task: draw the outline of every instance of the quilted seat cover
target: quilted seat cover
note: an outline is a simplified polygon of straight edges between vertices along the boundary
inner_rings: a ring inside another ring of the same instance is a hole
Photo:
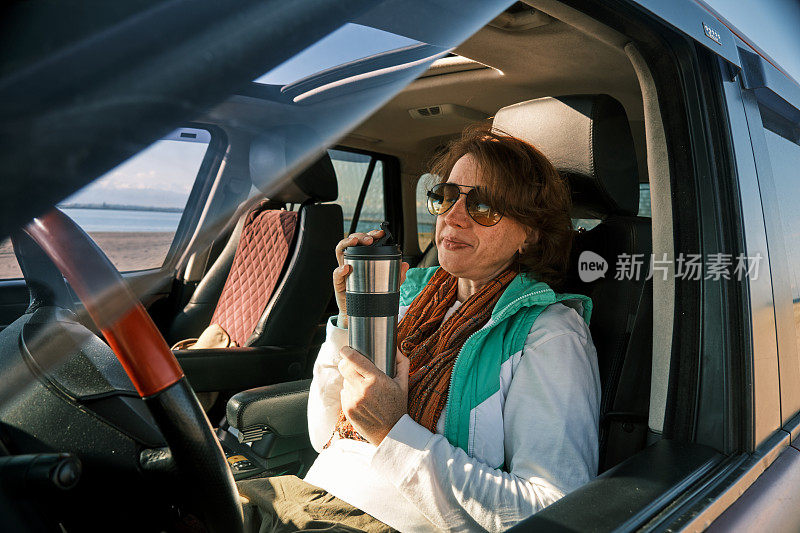
[[[239,346],[244,346],[254,330],[272,296],[289,257],[297,224],[298,212],[257,208],[247,216],[230,271],[211,321],[212,324],[219,324]]]

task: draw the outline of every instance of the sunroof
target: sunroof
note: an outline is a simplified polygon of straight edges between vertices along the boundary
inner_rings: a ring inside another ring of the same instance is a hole
[[[286,85],[330,68],[390,51],[421,44],[419,41],[374,28],[353,23],[347,23],[329,35],[295,56],[255,80],[257,84]]]

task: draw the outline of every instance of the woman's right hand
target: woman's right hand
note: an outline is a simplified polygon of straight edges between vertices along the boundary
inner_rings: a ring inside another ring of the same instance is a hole
[[[339,315],[344,318],[344,323],[337,325],[342,328],[347,328],[347,320],[346,297],[345,293],[346,287],[346,280],[352,271],[352,266],[344,264],[344,252],[347,247],[354,246],[369,246],[377,239],[383,238],[384,230],[379,229],[364,233],[354,233],[339,242],[335,249],[337,261],[339,266],[333,271],[333,283],[336,302],[339,309]],[[406,272],[409,267],[408,263],[403,262],[401,266],[400,283],[404,281]]]
[[[345,249],[351,246],[367,246],[383,236],[384,231],[379,229],[364,233],[353,233],[339,242],[335,249],[337,261],[339,266],[333,271],[333,282],[334,292],[339,311],[340,317],[344,317],[345,323],[337,325],[342,328],[346,328],[347,324],[346,295],[345,297],[346,284],[346,280],[352,271],[352,266],[344,264],[344,253]]]

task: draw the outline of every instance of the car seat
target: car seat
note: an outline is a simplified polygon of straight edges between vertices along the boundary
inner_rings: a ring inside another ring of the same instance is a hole
[[[198,336],[209,324],[219,324],[238,346],[251,346],[309,347],[332,294],[331,273],[336,266],[334,248],[342,237],[343,217],[340,205],[320,203],[336,200],[338,195],[337,181],[330,157],[326,154],[276,192],[240,218],[226,245],[193,294],[190,300],[174,319],[169,331],[169,337],[172,341]],[[269,139],[263,140],[256,139],[251,146],[250,169],[256,183],[259,176],[273,172],[275,148]],[[287,204],[299,204],[299,210],[288,210]]]
[[[589,295],[593,300],[593,309],[590,328],[597,351],[602,390],[600,430],[600,470],[604,471],[644,447],[646,437],[652,346],[652,280],[646,281],[652,249],[651,220],[637,215],[639,198],[637,160],[628,120],[622,104],[608,95],[576,95],[553,98],[540,98],[502,108],[494,117],[494,127],[531,143],[547,156],[559,172],[569,180],[573,201],[572,218],[601,219],[592,230],[577,233],[572,252],[569,291]],[[590,282],[581,281],[578,271],[578,259],[584,251],[595,252],[609,263],[605,276]],[[621,254],[637,254],[642,263],[640,275],[631,279],[617,279],[615,272]]]

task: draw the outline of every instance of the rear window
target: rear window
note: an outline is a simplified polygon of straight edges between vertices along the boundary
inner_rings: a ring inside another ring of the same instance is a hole
[[[382,221],[386,220],[386,213],[384,193],[384,163],[380,158],[374,155],[361,153],[342,149],[332,149],[328,151],[332,161],[338,184],[338,199],[334,202],[342,207],[344,223],[343,234],[345,236],[352,232],[364,232],[379,228]]]
[[[789,266],[797,348],[800,354],[800,215],[797,208],[800,203],[800,159],[800,140],[796,138],[792,140],[766,128],[765,136],[772,168],[772,173],[778,199],[779,214],[782,224],[787,257]]]
[[[425,174],[418,180],[415,198],[416,198],[417,231],[420,250],[424,251],[428,247],[432,240],[435,228],[435,223],[436,217],[429,212],[427,208],[427,192],[434,183],[434,176],[430,174]]]

